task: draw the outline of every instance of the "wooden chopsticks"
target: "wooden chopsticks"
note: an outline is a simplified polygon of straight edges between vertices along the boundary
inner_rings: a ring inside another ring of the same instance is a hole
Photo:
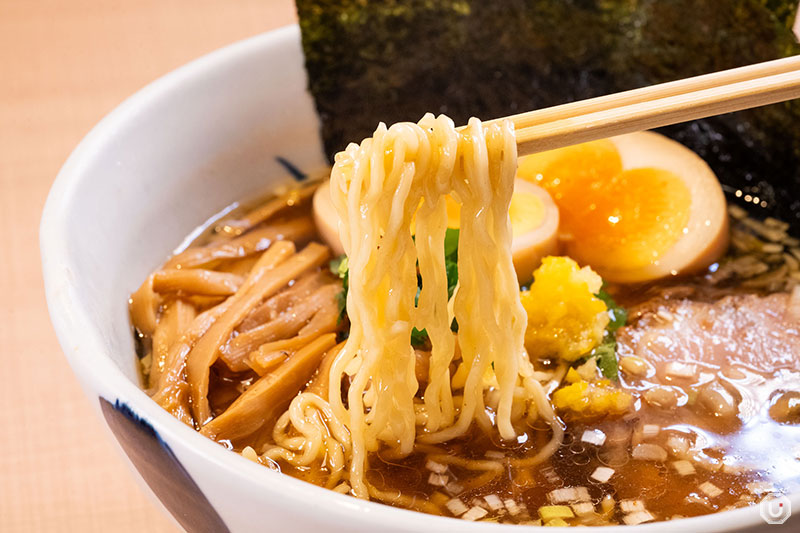
[[[800,97],[800,55],[685,79],[505,117],[514,122],[519,156],[623,134],[779,102]]]

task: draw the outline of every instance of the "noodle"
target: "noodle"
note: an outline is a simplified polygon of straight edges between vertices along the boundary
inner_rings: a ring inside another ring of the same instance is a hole
[[[525,386],[527,390],[532,392],[532,396],[539,414],[548,424],[551,428],[553,435],[550,441],[534,456],[529,458],[512,460],[512,464],[517,467],[530,467],[542,463],[554,454],[563,441],[564,430],[551,405],[543,388],[539,382],[530,377],[525,379]]]
[[[526,317],[519,298],[518,284],[511,257],[511,232],[508,212],[516,166],[516,146],[510,122],[485,126],[473,118],[464,132],[457,132],[448,117],[427,115],[417,124],[380,125],[373,136],[337,155],[331,178],[331,196],[341,219],[340,236],[349,261],[350,276],[347,309],[351,324],[348,340],[331,364],[327,405],[315,399],[312,410],[306,392],[298,395],[275,429],[275,442],[285,450],[271,449],[266,456],[302,467],[317,459],[325,464],[324,437],[323,421],[346,428],[348,437],[337,437],[349,466],[348,482],[356,496],[392,502],[399,496],[373,488],[365,479],[369,455],[386,446],[388,456],[401,457],[411,454],[416,442],[444,442],[465,435],[474,422],[488,432],[495,426],[502,439],[514,439],[519,431],[513,425],[527,410],[534,410],[553,426],[553,440],[537,457],[551,455],[563,434],[550,407],[540,405],[541,386],[533,377],[533,369],[523,345]],[[448,296],[443,248],[447,219],[444,198],[448,193],[461,204],[458,262],[459,283],[451,301]],[[416,354],[409,341],[413,327],[427,330],[432,348],[428,364],[427,384],[421,404],[417,399]],[[497,396],[493,421],[487,414],[485,395],[490,390]],[[474,466],[498,473],[504,468],[497,462],[481,461]],[[460,325],[457,338],[450,329],[453,317]],[[461,356],[454,376],[449,373],[459,351]],[[340,386],[349,380],[345,406]],[[418,274],[423,286],[415,306]],[[414,220],[416,232],[413,239],[409,230]],[[291,425],[301,436],[290,437]]]

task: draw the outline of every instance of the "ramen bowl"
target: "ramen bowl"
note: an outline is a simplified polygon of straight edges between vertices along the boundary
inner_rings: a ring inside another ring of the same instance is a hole
[[[127,305],[128,295],[172,252],[175,243],[204,222],[208,213],[215,213],[241,199],[304,179],[326,167],[316,111],[306,85],[299,29],[291,26],[229,46],[182,67],[138,92],[101,121],[71,154],[52,187],[41,222],[41,251],[49,312],[62,347],[81,385],[140,481],[179,525],[189,531],[402,532],[457,531],[524,531],[526,527],[469,522],[416,513],[335,493],[257,465],[200,435],[155,404],[140,387],[137,358]],[[695,532],[776,531],[762,516],[780,516],[792,504],[800,511],[800,495],[796,494],[774,509],[753,507],[672,522],[602,528],[605,532],[673,531],[678,527]],[[796,529],[800,521],[791,518],[783,527]]]

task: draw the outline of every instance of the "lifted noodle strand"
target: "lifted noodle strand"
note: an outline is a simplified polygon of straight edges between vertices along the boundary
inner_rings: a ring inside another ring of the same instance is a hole
[[[532,460],[537,463],[549,457],[561,442],[563,432],[540,383],[533,378],[533,369],[523,344],[527,318],[519,297],[519,287],[512,261],[509,210],[518,155],[511,122],[484,124],[475,118],[459,133],[448,117],[427,115],[418,123],[380,124],[373,136],[337,154],[331,176],[331,197],[340,217],[340,237],[349,261],[349,289],[346,308],[352,325],[347,341],[330,366],[328,400],[307,392],[297,396],[274,429],[275,446],[265,454],[297,466],[326,461],[331,472],[330,486],[346,476],[355,496],[396,502],[401,495],[372,486],[366,479],[369,454],[386,447],[393,457],[403,457],[414,451],[415,443],[440,443],[466,435],[473,423],[486,430],[496,429],[502,439],[516,439],[514,405],[522,403],[529,417],[541,417],[552,427],[553,438]],[[443,246],[447,225],[446,194],[461,204],[458,258],[459,284],[449,300]],[[419,386],[414,372],[416,357],[410,341],[412,327],[427,330],[432,346],[428,379],[422,402],[414,405]],[[493,394],[494,420],[487,415],[486,394]],[[481,467],[491,475],[503,466],[489,462]],[[458,348],[462,357],[453,376],[450,371]],[[454,317],[460,326],[457,337],[449,328]],[[414,304],[420,272],[422,283],[418,304]],[[342,386],[349,382],[344,403]],[[417,233],[412,240],[412,223]]]

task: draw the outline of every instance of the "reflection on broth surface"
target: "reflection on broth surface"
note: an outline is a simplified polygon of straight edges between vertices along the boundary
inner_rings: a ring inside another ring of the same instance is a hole
[[[509,393],[506,412],[494,362],[478,374],[482,403],[462,434],[452,430],[467,398],[469,353],[464,347],[465,321],[454,319],[452,307],[464,282],[462,229],[440,227],[445,242],[439,294],[448,305],[439,338],[454,338],[453,357],[443,365],[435,359],[434,337],[425,329],[409,328],[408,366],[396,371],[413,373],[411,415],[415,433],[409,452],[393,445],[388,431],[366,446],[361,494],[357,490],[352,419],[336,415],[333,398],[350,410],[363,356],[357,354],[341,371],[340,389],[335,388],[336,365],[352,327],[354,308],[344,306],[357,273],[343,256],[335,259],[312,221],[314,185],[270,197],[247,208],[231,208],[149,278],[131,298],[131,318],[137,330],[145,386],[155,401],[189,426],[259,464],[330,489],[413,510],[471,520],[521,524],[570,525],[634,524],[693,516],[755,504],[767,494],[800,491],[800,286],[800,245],[779,221],[754,221],[732,207],[730,222],[732,248],[704,271],[635,285],[606,285],[593,270],[566,257],[547,257],[534,273],[534,283],[514,293],[526,314],[525,359]],[[438,373],[450,376],[451,422],[429,430],[432,414],[425,397]],[[369,422],[377,393],[363,381],[364,423]],[[504,418],[514,438],[502,438],[497,428]],[[411,216],[422,202],[415,199],[405,214]],[[431,223],[417,213],[417,225]],[[424,303],[421,280],[416,295]]]
[[[480,431],[436,449],[431,448],[400,461],[380,457],[372,463],[371,481],[385,490],[395,490],[418,497],[420,510],[426,510],[422,502],[449,501],[454,494],[467,505],[485,508],[488,518],[503,522],[522,522],[538,517],[530,513],[545,506],[565,504],[588,523],[623,522],[625,514],[620,507],[603,508],[604,502],[640,501],[647,510],[657,510],[661,519],[691,516],[753,504],[764,494],[776,490],[800,490],[800,420],[798,354],[800,339],[793,317],[787,317],[790,295],[776,294],[769,296],[729,296],[716,304],[686,300],[647,300],[640,307],[641,316],[619,332],[622,388],[635,392],[635,409],[624,417],[588,419],[564,416],[567,429],[563,443],[551,460],[532,469],[515,464],[536,453],[550,438],[547,428],[531,428],[513,445],[503,444]],[[685,324],[688,319],[709,327],[709,339]],[[488,474],[475,469],[488,460],[499,466]],[[474,462],[474,469],[449,462],[456,456]],[[313,481],[313,472],[284,471]],[[504,504],[493,510],[495,496]],[[713,311],[723,316],[708,317]]]

